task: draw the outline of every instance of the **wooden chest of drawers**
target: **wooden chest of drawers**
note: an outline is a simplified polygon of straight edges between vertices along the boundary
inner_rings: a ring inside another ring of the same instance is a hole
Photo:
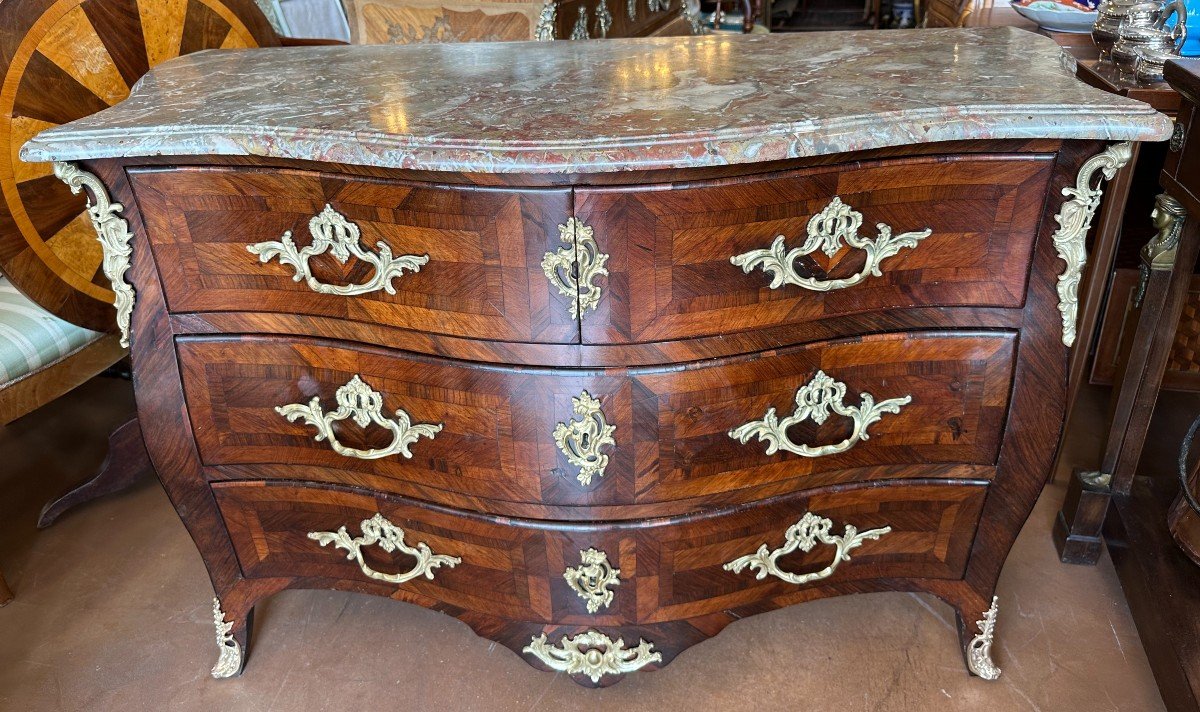
[[[990,138],[855,149],[779,160],[645,170],[454,170],[277,155],[154,157],[143,151],[58,165],[63,180],[89,191],[98,228],[108,240],[120,320],[130,319],[140,416],[159,475],[204,556],[217,591],[218,676],[240,673],[254,603],[285,588],[318,587],[368,592],[443,610],[538,665],[598,686],[660,665],[744,615],[824,596],[883,590],[931,592],[954,608],[969,668],[990,679],[995,586],[1004,559],[1046,477],[1062,423],[1066,359],[1084,237],[1102,179],[1128,156],[1128,146],[1084,138]]]

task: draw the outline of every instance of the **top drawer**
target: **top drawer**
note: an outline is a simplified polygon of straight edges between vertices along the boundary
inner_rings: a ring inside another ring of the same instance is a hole
[[[543,256],[560,248],[558,226],[570,212],[570,190],[500,190],[339,177],[315,172],[282,170],[179,168],[166,170],[133,170],[129,174],[156,258],[169,308],[172,312],[261,311],[335,317],[453,336],[503,341],[576,343],[579,329],[569,310],[570,304],[548,281],[541,267]]]
[[[592,280],[601,293],[594,310],[584,310],[582,328],[583,343],[638,343],[697,337],[792,324],[869,311],[923,306],[1022,307],[1032,250],[1053,165],[1052,155],[983,155],[915,158],[815,168],[768,176],[703,184],[576,190],[575,215],[592,229],[598,251],[607,255],[607,273]]]

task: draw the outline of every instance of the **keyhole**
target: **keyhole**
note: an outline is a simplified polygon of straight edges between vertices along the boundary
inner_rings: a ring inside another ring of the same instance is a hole
[[[590,435],[586,432],[581,435],[581,447],[586,450],[589,447]]]

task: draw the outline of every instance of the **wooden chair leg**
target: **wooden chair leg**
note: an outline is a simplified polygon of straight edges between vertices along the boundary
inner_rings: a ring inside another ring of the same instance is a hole
[[[2,573],[0,573],[0,607],[2,607],[13,600],[13,594],[3,577]]]
[[[126,489],[153,470],[146,450],[138,421],[135,417],[117,428],[110,434],[108,455],[95,476],[46,504],[39,517],[38,528],[48,527],[69,509],[100,497]]]

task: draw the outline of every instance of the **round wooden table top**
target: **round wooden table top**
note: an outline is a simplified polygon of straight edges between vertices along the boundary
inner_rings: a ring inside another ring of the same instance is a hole
[[[202,49],[277,46],[280,40],[252,0],[4,0],[0,5],[0,162],[0,270],[26,295],[47,310],[72,323],[99,331],[114,331],[113,293],[101,269],[102,251],[85,209],[85,195],[75,195],[53,175],[50,163],[23,163],[17,155],[22,144],[40,131],[102,110],[124,99],[135,82],[153,66],[168,59]]]

